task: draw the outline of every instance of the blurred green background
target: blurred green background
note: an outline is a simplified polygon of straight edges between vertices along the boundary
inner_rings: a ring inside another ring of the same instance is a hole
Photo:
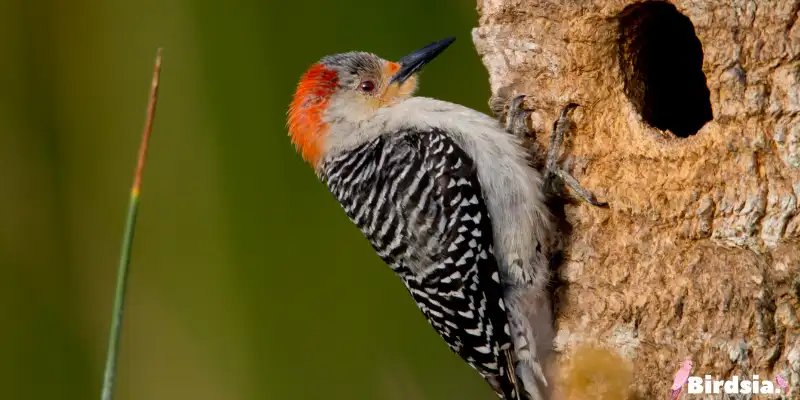
[[[473,0],[409,0],[384,4],[369,0],[243,1],[0,0],[0,399],[99,399],[121,233],[157,46],[165,47],[160,100],[144,183],[120,357],[117,399],[493,399],[489,387],[448,349],[423,318],[399,280],[382,262],[294,150],[285,130],[285,112],[298,78],[309,65],[328,53],[365,49],[392,60],[435,40],[454,35],[460,39],[424,71],[420,95],[449,99],[487,112],[488,78],[471,42],[470,31],[478,22]]]

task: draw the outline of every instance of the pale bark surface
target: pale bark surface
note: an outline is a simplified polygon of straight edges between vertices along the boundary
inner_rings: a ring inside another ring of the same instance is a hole
[[[702,65],[714,118],[687,139],[654,127],[643,120],[640,100],[625,93],[643,89],[631,60],[643,52],[640,48],[620,46],[619,13],[635,2],[618,0],[572,1],[550,0],[478,0],[479,25],[472,38],[488,72],[495,103],[521,92],[531,96],[528,105],[536,109],[530,121],[542,145],[560,107],[571,101],[582,105],[574,113],[562,161],[570,161],[569,171],[601,200],[611,203],[607,210],[583,204],[567,207],[567,219],[573,228],[565,259],[557,274],[564,283],[558,294],[555,348],[560,357],[568,357],[569,350],[582,343],[596,343],[614,349],[633,364],[635,396],[642,399],[666,398],[680,360],[693,359],[693,375],[718,377],[759,375],[763,381],[781,373],[791,384],[790,398],[800,399],[800,21],[800,0],[719,1],[675,0],[676,10],[690,19],[703,50]],[[681,101],[696,102],[696,91]]]

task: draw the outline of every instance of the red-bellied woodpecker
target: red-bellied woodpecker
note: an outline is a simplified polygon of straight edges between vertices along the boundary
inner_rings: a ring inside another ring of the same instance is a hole
[[[287,123],[292,141],[384,261],[400,277],[426,318],[454,352],[480,373],[502,399],[543,399],[547,382],[537,354],[534,332],[527,316],[531,308],[550,303],[545,289],[549,279],[548,255],[554,244],[554,223],[545,203],[543,173],[529,166],[528,157],[518,135],[509,134],[510,127],[518,126],[526,111],[521,109],[522,97],[513,99],[506,128],[490,116],[455,104],[411,95],[417,89],[417,72],[456,39],[450,38],[427,46],[393,63],[366,52],[350,52],[324,57],[303,75],[291,104]],[[599,204],[554,162],[567,111],[575,105],[569,105],[555,126],[546,168],[547,176],[561,176],[588,201]]]

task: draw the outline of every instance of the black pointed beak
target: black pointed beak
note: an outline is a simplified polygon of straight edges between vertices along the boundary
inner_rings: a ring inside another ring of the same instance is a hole
[[[400,64],[400,70],[391,78],[390,83],[396,83],[401,84],[412,75],[422,69],[422,67],[431,61],[444,51],[447,47],[455,41],[456,37],[450,37],[445,39],[428,45],[400,59],[397,63]]]

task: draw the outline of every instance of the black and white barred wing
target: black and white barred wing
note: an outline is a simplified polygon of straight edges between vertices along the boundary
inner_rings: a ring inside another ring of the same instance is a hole
[[[359,226],[383,260],[402,278],[409,291],[430,323],[451,348],[474,368],[506,399],[516,398],[511,381],[508,377],[510,361],[505,357],[511,341],[497,262],[492,253],[492,226],[472,160],[460,147],[443,132],[432,130],[425,132],[406,131],[377,139],[352,152],[350,157],[333,160],[325,166],[326,180],[333,194],[339,199],[350,218]]]

